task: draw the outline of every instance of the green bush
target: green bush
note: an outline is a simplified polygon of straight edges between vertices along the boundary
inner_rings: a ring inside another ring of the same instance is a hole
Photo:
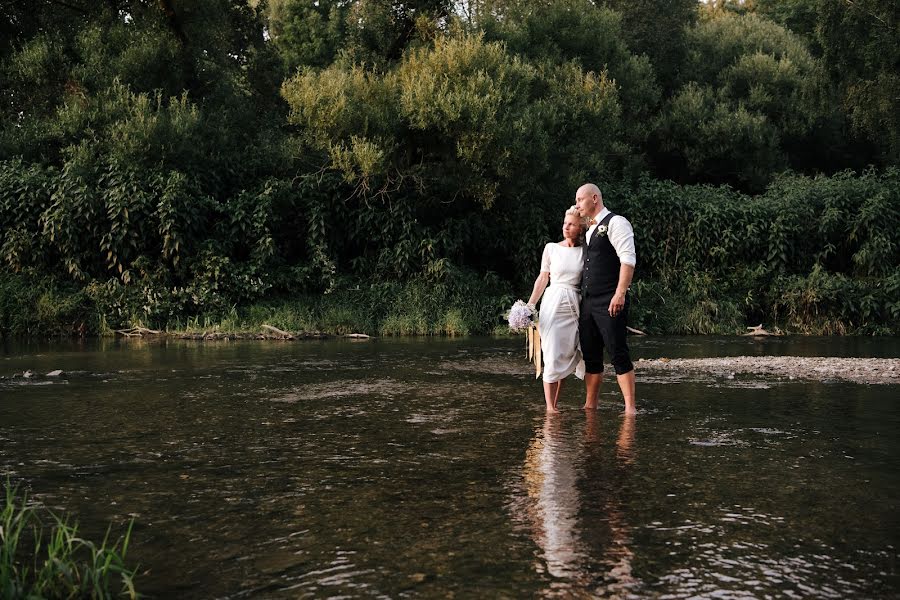
[[[71,283],[61,283],[48,278],[31,275],[2,273],[0,277],[0,337],[47,337],[96,335],[100,332],[102,315],[86,290]]]
[[[900,269],[895,268],[893,273],[883,278],[868,278],[852,279],[842,274],[829,273],[817,264],[808,276],[795,275],[779,278],[772,287],[770,301],[776,320],[784,323],[790,330],[802,333],[839,334],[895,335],[898,331],[897,323],[900,318]]]
[[[0,330],[5,335],[54,335],[91,334],[135,325],[181,329],[189,322],[256,330],[264,322],[284,329],[338,333],[362,332],[389,335],[459,335],[493,331],[515,298],[527,296],[538,267],[539,247],[557,237],[558,216],[542,221],[524,221],[509,238],[493,233],[489,225],[503,209],[497,206],[466,220],[449,218],[435,230],[399,227],[389,234],[380,229],[368,237],[364,223],[389,222],[411,206],[407,203],[375,204],[357,213],[325,192],[336,182],[325,178],[319,186],[308,180],[299,182],[299,196],[291,198],[293,187],[272,183],[230,201],[229,218],[209,229],[201,250],[185,254],[177,266],[170,260],[142,255],[130,264],[129,277],[99,275],[84,282],[72,281],[64,265],[57,264],[55,276],[40,275],[34,263],[13,273],[9,264],[0,279]],[[896,300],[891,295],[900,258],[900,169],[816,178],[788,174],[778,178],[763,195],[751,197],[726,187],[686,186],[645,178],[634,184],[604,185],[606,203],[634,223],[639,262],[634,285],[634,324],[657,333],[735,333],[760,322],[773,323],[798,332],[866,333],[895,331]],[[304,207],[307,228],[299,232],[284,225],[299,218],[280,211],[280,201]],[[431,238],[458,235],[469,244],[453,254],[458,263],[441,256],[451,247]],[[349,226],[336,223],[331,214],[349,214],[359,221]],[[53,263],[45,257],[42,270],[53,274]],[[33,232],[32,245],[46,240],[40,232]],[[42,256],[57,256],[58,251],[47,247]],[[362,244],[368,247],[363,256],[355,252]]]

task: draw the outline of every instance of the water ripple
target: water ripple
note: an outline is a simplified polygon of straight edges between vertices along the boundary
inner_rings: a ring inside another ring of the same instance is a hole
[[[409,390],[411,386],[407,383],[389,379],[379,380],[343,381],[338,385],[333,383],[305,385],[271,399],[272,402],[287,403],[292,403],[303,401],[370,395],[392,397],[403,393]]]

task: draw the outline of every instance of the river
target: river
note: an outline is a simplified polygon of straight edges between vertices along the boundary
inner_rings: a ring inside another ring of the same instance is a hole
[[[439,597],[761,598],[766,597],[900,597],[900,386],[638,373],[638,417],[624,420],[618,388],[606,383],[597,413],[582,413],[582,383],[571,378],[560,399],[561,416],[545,417],[541,388],[525,358],[521,338],[415,339],[211,342],[108,340],[3,345],[0,360],[0,472],[42,504],[77,518],[85,535],[100,539],[110,523],[119,535],[131,517],[135,522],[128,562],[140,564],[137,590],[156,598]],[[640,338],[633,340],[634,358],[764,355],[898,357],[900,340],[863,338]]]

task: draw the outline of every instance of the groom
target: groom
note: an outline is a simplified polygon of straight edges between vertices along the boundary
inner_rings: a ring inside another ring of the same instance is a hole
[[[610,357],[624,398],[626,415],[635,415],[635,373],[626,342],[627,315],[630,302],[627,292],[632,280],[636,259],[633,230],[628,220],[611,212],[604,207],[601,192],[596,185],[587,182],[576,191],[576,206],[581,215],[590,220],[586,236],[586,249],[582,282],[582,297],[579,322],[579,336],[586,369],[586,399],[584,409],[597,409],[599,391],[603,380],[603,351],[605,347]]]

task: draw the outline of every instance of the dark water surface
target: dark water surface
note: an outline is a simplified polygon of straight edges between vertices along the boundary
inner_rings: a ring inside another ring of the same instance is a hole
[[[561,416],[545,419],[540,383],[529,374],[520,339],[382,340],[363,342],[92,342],[88,344],[6,345],[0,356],[0,470],[45,505],[77,516],[86,536],[99,538],[110,522],[121,532],[131,515],[136,521],[129,557],[141,565],[138,589],[156,598],[445,597],[900,598],[898,563],[900,536],[900,387],[735,378],[728,381],[702,375],[638,374],[639,415],[633,421],[620,418],[621,398],[616,385],[605,385],[597,414],[581,413],[582,384],[573,378],[563,393]],[[759,354],[897,357],[900,339],[832,339],[664,338],[633,341],[637,357],[691,357]],[[8,378],[27,369],[37,373],[32,379]],[[54,368],[67,372],[63,379],[44,376]]]

